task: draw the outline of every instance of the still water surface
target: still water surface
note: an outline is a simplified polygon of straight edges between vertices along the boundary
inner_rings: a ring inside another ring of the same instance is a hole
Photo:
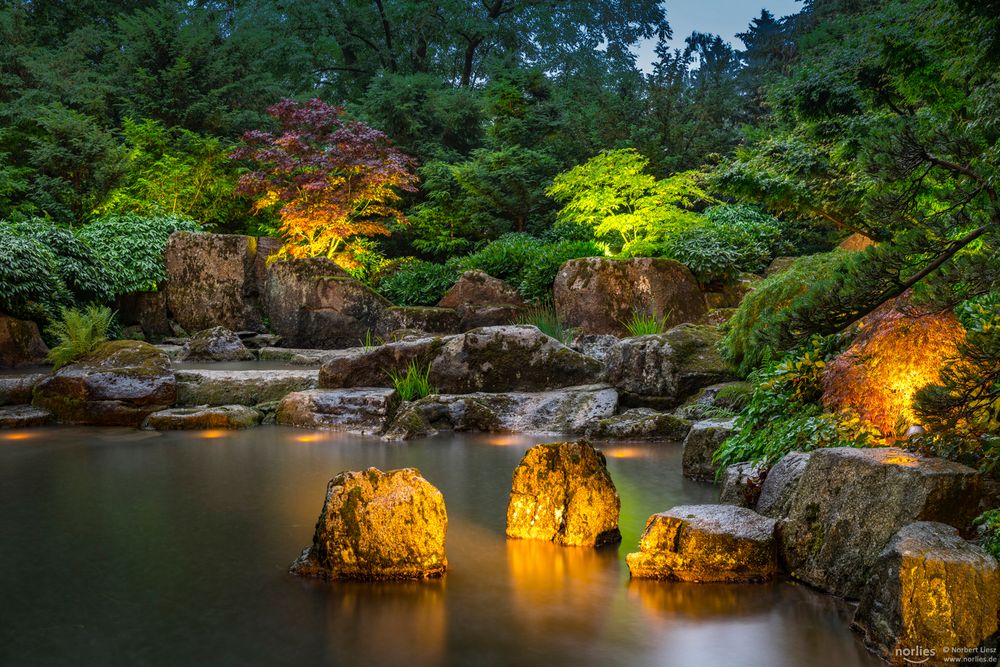
[[[706,585],[629,581],[623,555],[635,547],[647,516],[676,504],[715,501],[717,488],[681,478],[679,445],[618,445],[605,447],[609,467],[622,499],[622,547],[599,551],[504,539],[504,520],[511,473],[527,446],[550,439],[449,435],[401,445],[340,435],[266,427],[240,432],[150,433],[113,429],[46,429],[0,433],[0,665],[170,665],[515,666],[845,667],[882,664],[867,654],[848,628],[849,611],[833,599],[797,585]],[[442,581],[410,584],[329,584],[293,578],[286,569],[311,538],[328,479],[341,470],[370,467],[389,469],[413,465],[444,493],[449,516],[448,573]]]

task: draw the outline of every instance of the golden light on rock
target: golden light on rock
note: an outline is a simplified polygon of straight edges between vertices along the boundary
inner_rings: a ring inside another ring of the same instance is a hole
[[[847,350],[827,364],[822,377],[823,390],[822,403],[826,408],[856,414],[862,422],[877,429],[890,443],[918,421],[913,409],[914,396],[921,388],[937,382],[946,363],[957,355],[957,345],[964,337],[964,329],[952,313],[913,313],[904,298],[900,297],[862,319],[857,337]]]
[[[895,465],[909,467],[913,467],[920,461],[917,458],[903,455],[898,455],[896,456],[892,456],[882,459],[882,463],[891,465]]]

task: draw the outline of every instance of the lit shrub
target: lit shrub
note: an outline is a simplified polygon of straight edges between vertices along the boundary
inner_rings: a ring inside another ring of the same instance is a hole
[[[123,215],[108,215],[98,219],[80,230],[79,236],[103,263],[110,277],[111,289],[114,295],[156,290],[159,283],[166,279],[166,271],[163,259],[163,253],[170,234],[179,231],[199,231],[198,225],[192,220],[172,215],[156,215],[144,216],[127,214]]]
[[[975,521],[975,525],[979,527],[982,533],[984,549],[1000,561],[1000,509],[994,509],[983,513]]]

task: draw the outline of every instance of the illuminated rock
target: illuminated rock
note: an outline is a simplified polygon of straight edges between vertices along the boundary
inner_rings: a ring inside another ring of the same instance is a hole
[[[774,578],[778,572],[777,549],[775,534],[776,522],[745,508],[728,505],[690,505],[677,507],[650,517],[640,540],[638,552],[627,554],[626,561],[632,577],[694,582],[740,582],[765,581]]]
[[[190,430],[213,429],[241,429],[256,426],[261,422],[261,413],[251,407],[240,405],[227,405],[225,406],[209,406],[167,409],[150,414],[143,423],[143,428],[150,430]]]
[[[331,579],[389,580],[394,579],[418,579],[441,576],[446,570],[445,542],[448,520],[442,493],[421,476],[418,470],[410,468],[382,472],[374,467],[364,471],[343,472],[329,481],[325,501],[317,523],[312,544],[291,567],[291,572],[298,575]]]
[[[214,327],[194,333],[176,357],[177,361],[194,361],[213,362],[255,360],[254,354],[247,349],[236,333],[222,327]]]
[[[900,528],[913,521],[939,521],[965,530],[978,513],[981,480],[977,471],[957,463],[935,458],[926,458],[895,448],[868,449],[842,448],[820,449],[812,452],[796,487],[780,532],[782,557],[792,576],[828,592],[844,597],[859,598],[881,551]]]
[[[691,422],[668,413],[663,413],[647,408],[636,408],[598,420],[589,424],[586,430],[586,437],[597,440],[667,440],[679,442],[686,437],[691,428]]]
[[[683,455],[682,462],[684,476],[692,479],[709,480],[715,479],[718,468],[717,464],[713,462],[712,457],[722,442],[735,433],[734,419],[710,419],[697,422],[693,424],[683,443]]]
[[[385,430],[399,403],[399,398],[394,389],[373,387],[332,390],[311,390],[291,393],[282,399],[277,409],[276,423],[304,428],[339,430],[362,434],[378,434]]]
[[[729,504],[752,509],[756,506],[765,477],[766,469],[759,463],[742,462],[728,466],[724,470],[722,476],[722,488],[720,492],[720,503]]]
[[[731,370],[721,357],[716,347],[721,335],[716,327],[684,324],[658,335],[650,335],[623,339],[608,351],[605,361],[607,367],[606,381],[625,395],[630,404],[667,409],[675,407],[704,387],[735,379]]]
[[[61,368],[35,386],[33,404],[52,412],[59,422],[66,423],[101,425],[139,426],[150,413],[169,407],[174,404],[176,397],[176,382],[166,355],[150,344],[138,341],[119,340],[105,343],[83,359]]]
[[[968,660],[976,653],[958,653],[957,649],[971,650],[978,647],[997,630],[1000,607],[1000,566],[994,558],[977,546],[962,539],[953,527],[931,522],[919,522],[905,526],[892,539],[880,556],[854,617],[854,626],[864,633],[867,643],[891,663],[899,665],[923,661],[930,649],[938,659],[947,658],[950,651],[955,657],[964,657],[972,664],[988,664],[996,661],[996,653],[982,654],[983,661]]]
[[[507,537],[551,541],[564,546],[597,546],[621,541],[618,525],[620,499],[607,469],[604,455],[587,443],[564,442],[538,445],[528,450],[513,473],[512,487],[507,513]]]
[[[666,317],[668,326],[696,320],[707,312],[706,304],[697,281],[688,269],[677,261],[659,258],[639,258],[617,260],[600,257],[569,259],[560,269],[554,281],[554,302],[560,321],[566,326],[591,334],[627,335],[627,330],[623,323],[629,320],[637,310],[657,318]]]
[[[24,366],[45,364],[48,350],[40,335],[37,324],[33,322],[20,320],[0,314],[0,368],[12,368]]]

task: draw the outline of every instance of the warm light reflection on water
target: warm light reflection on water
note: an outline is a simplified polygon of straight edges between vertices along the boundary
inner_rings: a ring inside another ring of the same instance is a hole
[[[8,433],[4,433],[0,435],[0,439],[11,441],[21,441],[31,439],[37,437],[38,433],[26,432],[12,432]]]
[[[228,437],[231,433],[231,431],[220,429],[208,429],[210,430],[197,431],[196,436],[201,439],[218,439]]]
[[[630,459],[633,458],[646,458],[650,456],[651,452],[650,448],[628,447],[621,447],[611,448],[603,447],[602,450],[605,455],[610,458]]]
[[[317,442],[325,439],[323,434],[317,433],[306,434],[298,435],[293,438],[296,442],[306,443]]]

